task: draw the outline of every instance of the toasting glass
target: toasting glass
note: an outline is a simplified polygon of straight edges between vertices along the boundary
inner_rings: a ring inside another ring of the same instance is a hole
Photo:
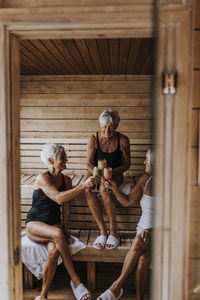
[[[106,178],[104,179],[108,181],[109,180],[112,178],[112,168],[111,167],[107,167],[103,169],[103,177]],[[106,189],[106,192],[112,192],[108,189]]]
[[[98,167],[94,167],[93,172],[93,176],[101,176],[101,173],[99,168]],[[94,192],[99,192],[98,187],[98,183],[95,184],[95,189],[91,191]]]

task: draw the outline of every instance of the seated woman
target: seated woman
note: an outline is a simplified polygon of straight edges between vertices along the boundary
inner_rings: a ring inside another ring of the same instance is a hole
[[[47,299],[48,291],[56,270],[58,257],[60,255],[63,261],[65,267],[71,278],[70,284],[77,299],[82,300],[86,300],[91,299],[91,294],[81,282],[73,266],[71,257],[66,240],[67,228],[66,221],[64,230],[61,223],[60,206],[65,203],[69,203],[69,201],[75,197],[85,189],[93,187],[96,181],[94,177],[90,177],[82,184],[72,189],[72,182],[70,177],[63,175],[62,171],[66,169],[66,165],[67,159],[65,151],[63,147],[55,144],[46,144],[41,153],[41,160],[48,166],[48,170],[38,176],[35,182],[32,200],[32,206],[28,213],[26,221],[26,232],[28,237],[33,241],[37,243],[45,243],[48,251],[48,257],[43,276],[43,282],[41,294],[34,299],[39,300],[43,300]]]
[[[130,146],[128,137],[125,136],[116,131],[120,121],[119,115],[116,111],[108,109],[102,112],[99,118],[101,129],[100,131],[90,137],[88,142],[87,159],[87,166],[88,170],[85,179],[92,175],[94,167],[98,165],[98,160],[106,160],[107,166],[112,168],[112,178],[119,186],[123,181],[123,173],[130,167]],[[100,230],[100,234],[93,243],[93,247],[97,249],[101,249],[105,247],[108,249],[113,249],[117,247],[119,243],[116,224],[116,207],[113,195],[107,192],[101,186],[100,191],[106,213],[108,217],[110,229],[110,234],[107,239],[107,232],[100,203],[96,193],[92,192],[90,189],[86,189],[86,195],[89,208]]]
[[[131,191],[128,196],[124,195],[118,188],[116,183],[113,181],[107,181],[104,183],[106,188],[108,188],[112,190],[121,204],[126,207],[140,203],[142,210],[142,214],[136,229],[137,229],[137,233],[131,248],[127,254],[123,265],[121,273],[117,280],[102,294],[96,300],[116,300],[120,298],[123,293],[122,286],[133,269],[137,266],[136,273],[136,300],[143,300],[145,290],[150,261],[150,239],[151,231],[153,220],[153,207],[152,184],[152,172],[153,154],[149,149],[146,155],[146,159],[144,162],[146,166],[145,173],[138,181],[134,188]]]

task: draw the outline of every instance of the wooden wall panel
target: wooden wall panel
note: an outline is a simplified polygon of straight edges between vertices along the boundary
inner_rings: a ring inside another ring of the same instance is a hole
[[[56,6],[77,6],[77,2],[79,2],[79,5],[82,6],[96,5],[99,4],[103,6],[108,4],[113,5],[124,5],[133,4],[134,1],[134,4],[152,4],[152,0],[101,0],[84,0],[80,1],[68,0],[56,0]],[[28,0],[2,0],[0,3],[2,2],[2,7],[12,8],[27,7],[37,7],[41,6],[42,7],[48,7],[55,6],[55,1],[49,0],[36,0],[32,1]]]
[[[195,0],[194,3],[195,4],[194,11],[194,25],[193,32],[194,36],[193,47],[193,89],[191,123],[191,136],[190,140],[191,152],[191,159],[190,163],[191,175],[191,183],[190,206],[190,237],[189,260],[189,290],[190,294],[189,299],[198,299],[200,296],[200,229],[200,221],[199,217],[200,197],[200,187],[198,184],[198,166],[200,157],[199,156],[199,131],[200,99],[200,90],[199,86],[200,74],[200,58],[199,60],[200,46],[200,0]]]
[[[68,172],[74,173],[79,172],[84,175],[86,168],[86,153],[88,137],[99,129],[99,124],[98,117],[102,111],[109,108],[116,109],[119,113],[121,120],[119,127],[119,131],[128,136],[131,144],[131,165],[129,173],[137,175],[142,173],[144,169],[143,163],[146,151],[151,146],[151,105],[150,101],[151,81],[151,76],[43,76],[22,76],[21,79],[20,117],[21,121],[21,171],[27,173],[38,173],[46,167],[40,162],[40,152],[44,143],[49,142],[55,142],[63,144],[66,150],[68,157]]]

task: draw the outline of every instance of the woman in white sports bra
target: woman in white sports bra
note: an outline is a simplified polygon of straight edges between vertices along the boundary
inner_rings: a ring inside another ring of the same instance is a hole
[[[142,209],[142,214],[139,221],[137,225],[137,233],[132,245],[126,256],[121,273],[117,280],[103,293],[96,300],[116,300],[120,299],[123,293],[122,287],[131,271],[136,267],[136,300],[143,300],[149,268],[150,262],[150,239],[151,229],[153,225],[153,206],[152,185],[152,174],[153,154],[151,150],[148,150],[146,156],[144,163],[146,167],[145,170],[145,174],[139,179],[137,183],[128,195],[123,194],[118,188],[114,181],[105,182],[105,187],[111,189],[114,193],[117,199],[123,206],[128,207],[139,203]]]

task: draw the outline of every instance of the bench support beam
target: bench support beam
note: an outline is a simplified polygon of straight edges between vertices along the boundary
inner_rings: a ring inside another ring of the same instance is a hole
[[[87,280],[88,288],[90,292],[95,292],[96,288],[96,275],[95,262],[89,262],[91,261],[87,262]]]

